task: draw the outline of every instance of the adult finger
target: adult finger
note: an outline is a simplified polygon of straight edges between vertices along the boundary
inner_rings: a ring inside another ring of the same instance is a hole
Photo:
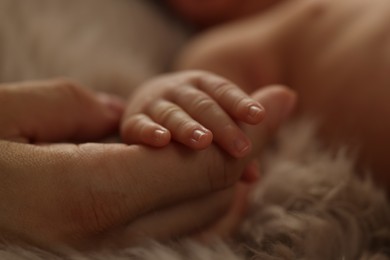
[[[119,240],[123,243],[129,244],[138,243],[151,238],[158,239],[176,238],[180,236],[189,235],[205,229],[226,214],[232,204],[234,192],[233,187],[190,201],[186,201],[180,204],[164,209],[152,212],[139,218],[125,227],[122,232],[119,231]]]
[[[216,238],[217,237],[228,239],[229,237],[233,236],[246,216],[248,212],[251,192],[255,186],[255,183],[250,183],[238,182],[235,186],[234,196],[229,208],[227,212],[219,219],[206,228],[208,229],[201,230],[195,234],[194,238],[198,239],[205,242]]]
[[[251,96],[255,99],[262,103],[267,112],[265,118],[260,128],[254,127],[242,126],[245,132],[252,142],[253,152],[255,154],[259,154],[264,146],[264,142],[268,140],[276,131],[279,127],[294,111],[297,101],[297,95],[293,90],[281,85],[272,85],[254,92]]]
[[[204,150],[195,152],[178,145],[170,144],[163,150],[137,145],[129,146],[121,144],[84,144],[78,145],[62,144],[39,146],[0,141],[0,162],[1,172],[6,175],[1,189],[0,204],[2,214],[0,218],[0,228],[15,230],[28,237],[34,237],[43,243],[58,241],[72,241],[85,239],[113,228],[121,226],[145,214],[189,200],[198,198],[231,186],[239,180],[246,165],[255,155],[239,160],[229,157],[214,145]],[[251,138],[257,150],[261,150],[265,140],[291,109],[290,104],[293,97],[285,88],[275,87],[261,90],[252,96],[264,104],[268,112],[264,124],[249,127],[245,130]]]
[[[24,237],[40,244],[54,244],[63,242],[76,245],[89,240],[98,234],[102,235],[106,232],[129,223],[146,214],[190,200],[199,198],[232,185],[239,177],[240,166],[233,162],[225,164],[226,159],[217,149],[206,152],[192,152],[173,145],[168,146],[164,151],[141,146],[129,146],[121,144],[58,144],[39,146],[4,141],[0,141],[0,166],[4,181],[0,193],[0,209],[2,213],[0,220],[0,229],[20,234],[20,238]],[[215,214],[201,216],[202,221],[193,223],[192,227],[209,221]],[[219,199],[215,200],[214,206],[220,209]],[[189,223],[183,223],[182,228]]]
[[[71,140],[91,140],[100,138],[114,131],[117,127],[119,120],[124,108],[122,103],[119,99],[103,94],[98,95],[78,85],[78,84],[68,80],[58,79],[60,80],[53,80],[3,84],[0,88],[0,103],[3,113],[0,120],[3,127],[0,133],[2,138],[26,138],[33,142],[45,142]]]

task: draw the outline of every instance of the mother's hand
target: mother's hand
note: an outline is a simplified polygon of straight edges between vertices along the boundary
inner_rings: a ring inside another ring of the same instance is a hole
[[[0,140],[0,213],[0,234],[4,237],[25,240],[43,246],[69,245],[83,247],[109,241],[135,242],[134,238],[144,234],[161,238],[188,233],[211,224],[227,210],[233,191],[232,186],[239,178],[250,157],[240,160],[231,158],[213,145],[204,151],[194,152],[178,145],[172,144],[161,150],[136,145],[85,143],[76,144],[66,143],[47,144],[53,142],[72,140],[79,142],[101,138],[112,133],[117,127],[123,108],[121,102],[114,98],[87,91],[67,81],[44,81],[2,86],[0,90]],[[275,103],[272,95],[288,97],[283,89],[265,92],[258,99],[268,108],[272,107],[280,110],[286,100],[282,97]],[[215,225],[216,230],[230,225],[235,216]],[[260,129],[266,130],[278,120],[274,115]],[[167,222],[155,222],[156,218]],[[262,131],[261,141],[266,132]]]
[[[80,142],[99,139],[113,133],[117,129],[123,110],[123,104],[119,99],[103,94],[97,94],[66,80],[47,81],[4,84],[0,87],[0,150],[0,176],[2,180],[0,184],[0,231],[3,236],[25,240],[44,246],[67,244],[81,247],[107,240],[127,242],[143,235],[163,238],[184,233],[211,222],[225,211],[231,199],[233,188],[206,195],[226,184],[219,184],[221,178],[213,175],[214,169],[218,174],[218,163],[194,167],[204,155],[199,155],[196,161],[193,155],[173,146],[163,151],[150,149],[145,147],[114,144],[82,143],[77,145],[64,141]],[[169,225],[159,222],[166,229],[151,225],[150,221],[139,220],[140,216],[166,207],[162,214],[173,220],[175,216],[184,217],[179,226],[177,222]],[[188,210],[192,214],[195,209],[197,218],[188,218]],[[180,203],[188,198],[197,198],[190,202]]]

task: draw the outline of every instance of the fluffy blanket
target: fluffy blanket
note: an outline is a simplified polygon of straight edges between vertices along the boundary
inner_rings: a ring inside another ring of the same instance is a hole
[[[152,242],[136,248],[129,248],[118,251],[107,250],[86,254],[71,251],[61,256],[33,248],[23,248],[4,244],[0,249],[0,259],[12,260],[33,259],[67,259],[71,260],[104,259],[122,260],[127,259],[171,259],[175,260],[184,259],[266,259],[373,259],[377,260],[390,259],[390,205],[383,191],[376,187],[368,177],[360,178],[354,171],[354,163],[342,149],[335,153],[325,150],[315,138],[313,128],[310,123],[294,123],[283,130],[272,149],[268,149],[262,161],[265,168],[264,176],[253,194],[252,210],[241,227],[239,238],[234,241],[216,241],[210,245],[201,245],[189,240],[178,241],[167,244]]]

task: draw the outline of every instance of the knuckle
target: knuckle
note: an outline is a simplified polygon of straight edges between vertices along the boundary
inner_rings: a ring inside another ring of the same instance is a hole
[[[187,96],[189,92],[189,88],[187,87],[181,88],[183,87],[171,87],[173,88],[169,88],[166,92],[165,95],[168,99],[174,101],[172,102],[176,102],[179,100],[183,99]]]
[[[216,99],[222,101],[223,103],[230,102],[229,106],[235,109],[237,109],[245,98],[246,96],[239,88],[238,86],[228,80],[221,78],[214,78],[214,79],[207,82],[209,88],[212,93],[212,94]]]
[[[222,82],[216,85],[215,84],[214,90],[215,96],[221,99],[225,98],[230,99],[231,99],[231,97],[239,96],[238,93],[238,88],[233,85],[232,83],[225,81],[226,82]],[[235,102],[239,102],[239,100],[235,100]]]
[[[244,103],[248,100],[240,93],[239,89],[232,84],[228,82],[225,84],[220,85],[215,88],[215,96],[219,98],[220,99],[229,100],[230,102],[230,107],[234,109],[235,110],[239,109],[242,104],[246,104]]]
[[[178,122],[176,126],[176,128],[180,130],[178,133],[179,134],[185,136],[188,134],[191,134],[194,129],[195,129],[197,124],[192,120],[190,119],[188,120],[183,120]]]
[[[195,88],[191,85],[184,85],[184,86],[180,88],[176,88],[172,89],[169,98],[169,100],[178,105],[184,108],[188,106],[189,104],[193,105],[192,102],[200,97],[205,96],[204,92],[200,91],[199,89]]]
[[[183,77],[189,80],[190,81],[202,81],[208,79],[206,78],[215,77],[217,76],[211,72],[199,69],[194,69],[187,71],[183,71]]]
[[[157,116],[160,122],[164,124],[168,124],[175,116],[181,112],[181,109],[175,106],[169,106],[164,109],[161,109],[163,110],[157,112]]]
[[[193,106],[196,112],[202,114],[200,113],[204,113],[216,107],[216,102],[210,98],[206,96],[199,96],[195,98],[193,102]]]
[[[141,114],[134,114],[136,115],[129,116],[129,117],[125,119],[126,123],[127,126],[131,128],[136,127],[143,123],[145,119],[143,115]]]
[[[222,96],[223,95],[230,92],[231,91],[235,89],[236,89],[234,85],[230,82],[226,80],[217,80],[212,84],[212,88],[214,89],[215,94]]]
[[[135,128],[136,129],[138,128],[140,124],[142,119],[140,118],[143,117],[139,114],[135,115],[134,115],[126,117],[123,121],[120,128],[122,137],[126,137],[126,140],[133,139],[130,137],[134,137]]]
[[[236,87],[230,80],[211,74],[202,78],[204,79],[200,83],[204,86],[206,86],[212,90],[217,91],[222,91],[225,89],[236,88]]]
[[[198,69],[196,69],[189,72],[188,72],[190,76],[193,80],[197,80],[202,82],[200,83],[204,83],[204,81],[216,80],[217,79],[222,79],[221,77],[214,73],[209,71]]]
[[[182,87],[170,88],[167,92],[167,97],[175,101],[176,100],[178,100],[188,95],[189,91],[190,88],[184,86],[184,88]],[[186,85],[189,86],[191,85]]]

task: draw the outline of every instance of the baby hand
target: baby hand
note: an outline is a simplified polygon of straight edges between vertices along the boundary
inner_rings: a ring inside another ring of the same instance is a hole
[[[147,82],[139,87],[130,98],[121,126],[121,135],[125,143],[142,143],[157,147],[166,146],[172,139],[193,149],[203,149],[209,146],[212,140],[234,157],[243,157],[251,150],[251,144],[249,140],[238,126],[235,120],[251,124],[259,124],[264,117],[265,112],[262,106],[230,81],[210,73],[199,71],[188,71],[165,75]]]

